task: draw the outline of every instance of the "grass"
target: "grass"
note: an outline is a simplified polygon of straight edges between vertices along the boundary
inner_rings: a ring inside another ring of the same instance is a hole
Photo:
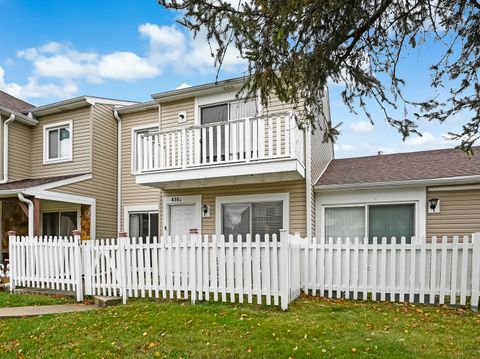
[[[54,295],[56,296],[50,295],[24,294],[10,294],[7,292],[0,292],[0,308],[7,307],[16,307],[38,305],[44,305],[61,304],[70,303],[74,302],[73,298],[64,296]]]
[[[480,344],[480,315],[469,310],[403,304],[343,301],[306,297],[302,297],[291,305],[288,312],[282,312],[278,308],[250,305],[240,305],[205,302],[194,305],[170,301],[131,300],[128,305],[107,308],[96,311],[21,319],[11,319],[0,321],[0,357],[68,358],[73,357],[100,358],[133,357],[210,358],[251,358],[384,357],[478,357]]]

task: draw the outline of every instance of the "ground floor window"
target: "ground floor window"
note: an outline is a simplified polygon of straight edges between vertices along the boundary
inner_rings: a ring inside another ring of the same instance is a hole
[[[159,222],[158,211],[154,211],[150,212],[129,212],[129,225],[130,237],[137,238],[141,237],[144,238],[148,237],[152,238],[154,237],[158,237],[159,232],[159,228],[158,224]]]
[[[374,237],[380,238],[385,237],[390,238],[395,236],[399,242],[402,236],[406,237],[409,244],[412,236],[415,236],[415,203],[408,203],[406,204],[391,204],[336,207],[325,207],[325,237],[328,238],[348,237],[352,238],[359,237],[359,238],[368,237],[371,243]]]
[[[243,203],[226,203],[222,204],[222,233],[227,236],[231,234],[235,237],[241,234],[244,239],[247,233],[254,235],[258,234],[263,237],[266,233],[270,235],[275,234],[279,235],[279,231],[284,227],[283,222],[283,201],[274,201],[270,202],[261,202],[257,203],[253,202]]]
[[[50,236],[71,236],[73,230],[77,229],[78,225],[78,215],[76,211],[67,212],[46,212],[42,214],[42,231],[43,235]]]

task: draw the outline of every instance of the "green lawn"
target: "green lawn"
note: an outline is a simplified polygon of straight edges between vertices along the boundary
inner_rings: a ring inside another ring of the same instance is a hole
[[[466,310],[425,306],[337,301],[303,297],[291,305],[288,312],[283,312],[274,307],[212,303],[199,303],[194,306],[186,303],[145,300],[130,301],[128,305],[112,307],[97,311],[22,319],[0,320],[0,357],[66,358],[71,357],[101,358],[148,357],[196,358],[215,357],[275,358],[334,357],[480,357],[480,315]]]
[[[0,308],[5,307],[18,307],[22,306],[43,305],[61,304],[74,302],[74,299],[72,297],[58,296],[59,295],[53,296],[30,294],[11,294],[7,292],[0,292]]]

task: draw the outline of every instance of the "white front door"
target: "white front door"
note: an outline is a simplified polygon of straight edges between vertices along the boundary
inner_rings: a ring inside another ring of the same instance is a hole
[[[169,235],[174,236],[178,235],[179,236],[187,235],[193,233],[191,232],[199,229],[196,227],[195,214],[195,205],[170,205],[170,228]]]

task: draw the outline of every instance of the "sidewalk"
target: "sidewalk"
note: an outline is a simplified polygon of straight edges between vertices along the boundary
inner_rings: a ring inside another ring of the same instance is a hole
[[[48,305],[34,306],[14,307],[0,308],[0,319],[5,318],[27,317],[51,314],[55,314],[75,312],[81,312],[93,310],[99,308],[95,305],[77,304],[61,304],[59,305]]]

